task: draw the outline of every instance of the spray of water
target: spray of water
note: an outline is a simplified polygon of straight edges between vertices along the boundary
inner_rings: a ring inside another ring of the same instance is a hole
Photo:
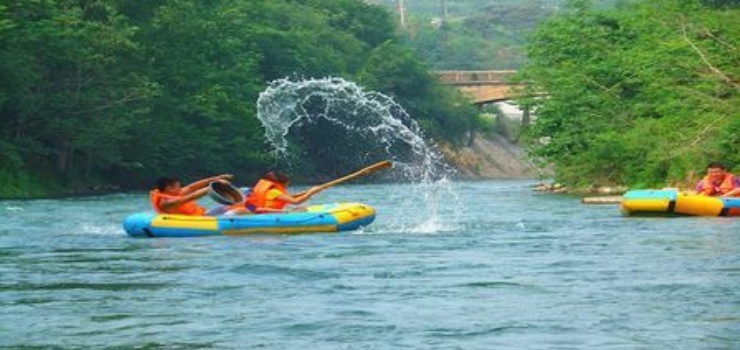
[[[289,160],[292,153],[300,153],[338,167],[334,170],[338,175],[375,161],[388,159],[393,161],[394,169],[384,179],[410,183],[408,195],[396,212],[401,212],[405,209],[416,211],[423,220],[417,223],[411,223],[418,232],[438,232],[455,223],[452,218],[440,219],[440,208],[459,207],[449,179],[455,171],[446,164],[434,145],[426,142],[418,125],[399,104],[390,97],[377,92],[366,91],[358,85],[340,78],[298,80],[282,79],[271,82],[258,99],[258,117],[265,128],[266,137],[277,156]],[[409,230],[408,222],[396,222]]]

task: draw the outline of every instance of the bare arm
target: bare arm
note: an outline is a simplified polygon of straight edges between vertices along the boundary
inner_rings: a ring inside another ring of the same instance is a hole
[[[276,197],[276,199],[287,202],[294,205],[301,204],[311,198],[312,196],[321,190],[317,187],[313,187],[308,190],[299,193],[294,196],[292,196],[286,193],[280,195]]]
[[[211,182],[216,181],[220,181],[224,180],[227,181],[233,178],[233,174],[223,174],[214,176],[196,181],[182,188],[181,194],[186,195],[192,192],[200,190],[206,187]]]
[[[308,200],[312,196],[322,190],[318,187],[313,187],[308,190],[303,191],[295,195],[292,195],[285,193],[279,195],[273,198],[279,200],[284,201],[290,204],[297,205],[302,203]],[[256,208],[255,212],[262,213],[279,213],[289,211],[294,211],[295,209],[290,210],[269,208],[265,207],[259,207],[261,208]],[[234,213],[243,213],[241,211]]]
[[[183,203],[201,198],[208,193],[209,189],[207,188],[201,188],[183,196],[179,198],[175,199],[167,199],[163,200],[158,204],[162,211],[167,212],[171,209],[175,208]]]

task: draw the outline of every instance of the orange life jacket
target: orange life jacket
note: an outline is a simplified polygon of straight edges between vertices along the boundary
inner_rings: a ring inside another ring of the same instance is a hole
[[[713,196],[720,195],[724,194],[734,189],[736,180],[732,174],[726,173],[721,182],[717,185],[711,181],[708,175],[703,178],[702,183],[702,190],[701,194],[709,196]]]
[[[275,198],[269,204],[266,195],[271,189],[276,189],[283,193],[287,193],[287,189],[282,184],[261,178],[254,186],[251,191],[251,193],[247,198],[245,202],[245,207],[251,211],[259,213],[262,208],[277,209],[283,209],[288,203],[288,202]]]
[[[172,200],[184,197],[180,195],[172,195],[163,193],[158,190],[152,190],[150,193],[150,202],[156,213],[160,213],[190,215],[205,215],[206,209],[197,205],[195,201],[184,202],[168,211],[164,211],[160,206],[163,199]]]

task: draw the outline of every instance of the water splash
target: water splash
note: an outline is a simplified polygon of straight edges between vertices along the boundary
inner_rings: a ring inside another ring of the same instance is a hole
[[[416,224],[424,231],[433,230],[442,232],[444,223],[454,224],[451,219],[442,220],[439,215],[442,207],[459,207],[457,198],[449,180],[455,171],[445,161],[435,145],[426,141],[419,126],[398,103],[388,96],[378,92],[366,91],[355,83],[339,78],[296,80],[282,79],[271,82],[265,91],[261,93],[257,102],[258,117],[265,128],[265,135],[277,156],[288,161],[309,157],[324,165],[322,171],[333,177],[341,175],[380,160],[391,160],[394,164],[393,170],[385,173],[384,180],[412,183],[399,205],[416,210],[425,210],[429,214],[426,222]],[[408,228],[408,223],[403,223],[404,227]]]

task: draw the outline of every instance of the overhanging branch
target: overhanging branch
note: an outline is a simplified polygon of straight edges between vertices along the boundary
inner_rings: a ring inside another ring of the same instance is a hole
[[[699,47],[690,40],[687,33],[685,24],[682,29],[683,38],[697,53],[706,66],[726,83],[731,86],[735,88],[740,88],[740,86],[731,78],[712,64],[704,53]]]

